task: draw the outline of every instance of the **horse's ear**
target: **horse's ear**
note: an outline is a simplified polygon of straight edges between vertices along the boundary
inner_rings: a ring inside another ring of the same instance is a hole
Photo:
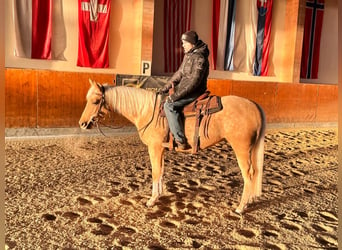
[[[93,81],[92,81],[89,77],[89,82],[92,86],[96,83]]]
[[[101,84],[96,82],[97,81],[94,81],[89,78],[89,82],[92,86],[97,87],[100,89],[102,88]]]

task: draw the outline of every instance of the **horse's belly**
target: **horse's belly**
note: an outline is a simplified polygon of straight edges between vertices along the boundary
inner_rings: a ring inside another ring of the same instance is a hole
[[[190,144],[192,144],[198,137],[200,141],[200,146],[201,148],[205,148],[214,144],[224,139],[225,139],[225,135],[224,128],[217,123],[217,118],[213,116],[210,119],[210,120],[206,120],[206,118],[202,119],[201,123],[199,128],[196,128],[196,119],[194,118],[187,118],[185,122],[185,134]],[[209,121],[209,123],[205,123],[208,122]]]

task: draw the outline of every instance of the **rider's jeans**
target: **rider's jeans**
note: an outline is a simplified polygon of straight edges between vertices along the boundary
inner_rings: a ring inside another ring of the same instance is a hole
[[[182,111],[184,106],[190,103],[196,99],[195,97],[191,97],[189,98],[185,98],[172,102],[167,102],[167,100],[164,104],[164,108],[165,114],[167,118],[171,132],[174,136],[175,140],[184,143],[185,141],[184,126],[182,116]]]

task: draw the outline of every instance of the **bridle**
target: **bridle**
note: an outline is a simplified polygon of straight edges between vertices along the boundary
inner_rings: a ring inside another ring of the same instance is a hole
[[[106,113],[102,111],[101,110],[103,106],[105,108],[103,109],[109,110],[108,107],[105,106],[105,89],[103,85],[99,85],[101,92],[101,99],[99,108],[97,112],[97,114],[96,116],[104,117],[102,116]]]
[[[104,107],[106,110],[107,108],[105,106],[105,90],[103,85],[98,85],[100,89],[101,93],[101,99],[98,105],[97,111],[96,114],[92,115],[90,120],[89,122],[97,123],[97,117],[101,117],[101,119],[104,115],[106,113],[100,110]],[[95,94],[99,95],[98,93]]]
[[[96,125],[97,129],[99,130],[102,135],[106,136],[102,131],[100,128],[99,124],[98,120],[99,121],[98,117],[103,118],[106,113],[110,111],[110,109],[107,104],[106,106],[105,99],[105,88],[102,84],[98,84],[99,89],[100,87],[101,94],[101,98],[96,114],[92,116],[89,122],[91,122]],[[103,108],[107,111],[102,111],[102,109]],[[115,128],[113,127],[112,127],[113,129]],[[106,127],[108,127],[107,125]]]

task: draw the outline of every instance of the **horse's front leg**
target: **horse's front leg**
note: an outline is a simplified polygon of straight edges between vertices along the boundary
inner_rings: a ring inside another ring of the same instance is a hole
[[[146,205],[149,207],[153,206],[158,199],[162,193],[163,189],[163,179],[164,165],[163,148],[159,146],[149,146],[148,148],[150,159],[150,160],[152,167],[152,195],[150,199],[148,201]]]

